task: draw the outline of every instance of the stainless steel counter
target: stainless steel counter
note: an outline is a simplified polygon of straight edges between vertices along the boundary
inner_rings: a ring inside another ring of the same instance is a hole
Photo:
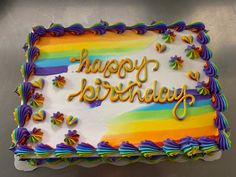
[[[0,177],[51,176],[66,176],[71,177],[75,176],[124,177],[132,176],[139,177],[156,177],[160,176],[167,177],[198,177],[202,176],[215,177],[231,177],[236,176],[236,170],[235,166],[236,162],[235,133],[236,123],[236,96],[235,92],[236,80],[236,1],[216,1],[202,1],[198,0],[192,1],[149,0],[135,1],[124,0],[114,1],[102,0],[104,1],[92,0],[75,1],[69,0],[65,1],[55,0],[30,1],[27,0],[9,1],[4,0],[0,2],[0,67],[0,129]],[[233,141],[233,146],[231,150],[224,153],[222,159],[214,162],[191,161],[186,163],[179,163],[163,162],[154,165],[150,165],[138,163],[120,167],[109,165],[103,165],[93,168],[85,168],[77,166],[73,166],[60,170],[52,170],[44,168],[28,173],[22,172],[15,170],[13,162],[13,155],[8,149],[10,142],[10,133],[16,125],[13,119],[12,113],[14,109],[19,103],[18,97],[13,93],[16,87],[22,80],[19,70],[21,65],[24,61],[24,54],[22,47],[25,41],[26,35],[31,29],[32,26],[40,24],[48,26],[53,22],[61,23],[66,26],[76,22],[89,26],[102,19],[111,23],[122,21],[130,25],[136,22],[141,22],[150,23],[154,20],[161,20],[167,23],[170,23],[180,19],[188,23],[194,21],[203,21],[206,25],[212,40],[209,46],[213,49],[213,61],[217,64],[220,69],[220,80],[222,84],[224,92],[229,102],[229,108],[225,113],[230,123],[232,131],[231,138]]]

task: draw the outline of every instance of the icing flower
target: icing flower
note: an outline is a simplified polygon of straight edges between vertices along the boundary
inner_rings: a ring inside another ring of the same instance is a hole
[[[19,96],[20,98],[23,102],[25,104],[30,100],[34,92],[34,88],[33,85],[29,82],[24,82],[18,86],[16,90],[16,92]]]
[[[26,128],[20,127],[15,129],[14,129],[11,135],[11,137],[13,145],[17,145],[16,144],[20,145],[24,145],[27,141],[30,135],[30,134]]]
[[[203,70],[207,76],[212,77],[218,77],[218,68],[215,64],[210,61],[206,61],[206,63],[204,65],[204,69]]]
[[[200,49],[200,56],[202,59],[207,61],[211,59],[210,58],[212,57],[212,52],[206,45],[202,45]]]
[[[23,78],[27,81],[29,80],[29,78],[35,74],[35,67],[34,63],[26,63],[22,65],[21,64],[21,69],[20,70]]]
[[[221,112],[227,109],[228,107],[228,102],[225,96],[221,94],[214,94],[216,93],[212,94],[212,104],[216,110]]]
[[[182,41],[186,43],[191,44],[193,41],[193,36],[191,35],[187,36],[183,35],[185,36],[182,36]]]
[[[63,114],[59,112],[55,113],[53,113],[53,116],[51,118],[51,123],[53,123],[55,125],[61,125],[64,121],[64,114]]]
[[[73,126],[77,124],[78,122],[78,118],[70,115],[66,117],[66,124],[69,126]]]
[[[35,88],[39,89],[43,89],[44,85],[45,82],[43,78],[41,78],[37,80],[32,82],[32,84],[34,87]]]
[[[30,142],[35,143],[39,142],[42,138],[43,136],[43,131],[42,133],[41,129],[33,128],[33,129],[30,133],[29,140]]]
[[[219,145],[219,149],[224,150],[222,151],[227,150],[231,148],[231,142],[229,138],[230,135],[223,130],[220,130],[219,133],[219,137],[218,141]]]
[[[217,115],[215,119],[215,124],[218,129],[221,130],[229,131],[230,130],[229,125],[229,124],[223,113],[222,113],[218,111],[217,110]]]
[[[150,26],[146,27],[149,29],[147,30],[156,31],[159,33],[164,33],[167,29],[166,23],[165,25],[163,22],[153,21]]]
[[[168,139],[164,141],[163,144],[163,151],[169,156],[174,157],[180,154],[181,152],[180,148],[181,148],[179,144],[178,144],[174,141],[170,139]]]
[[[39,36],[36,34],[32,32],[31,31],[28,35],[26,41],[27,39],[27,42],[31,48],[38,40],[39,42]]]
[[[200,144],[200,150],[204,152],[203,153],[207,154],[214,151],[218,150],[218,147],[215,140],[211,138],[203,136],[199,138],[198,141]]]
[[[68,132],[69,133],[65,134],[65,137],[64,142],[69,145],[74,145],[78,143],[79,139],[79,133],[78,135],[76,130],[70,131],[72,130],[68,130]]]
[[[82,144],[78,144],[76,148],[77,154],[80,154],[78,155],[82,156],[90,155],[96,152],[96,148],[89,144],[85,143],[80,143]]]
[[[128,29],[132,29],[134,31],[138,34],[145,34],[147,31],[147,26],[143,23],[138,23],[130,27],[128,27]]]
[[[146,141],[142,141],[139,147],[139,151],[141,151],[141,154],[145,157],[150,157],[161,154],[162,153],[162,149],[153,142],[152,141],[144,140]]]
[[[192,23],[186,26],[186,29],[190,30],[194,32],[205,31],[205,25],[201,22],[195,22],[193,23]]]
[[[54,80],[53,78],[53,84],[54,86],[59,88],[63,88],[66,82],[65,77],[60,75],[58,76],[56,76]]]
[[[174,29],[175,30],[179,32],[181,32],[185,29],[186,25],[185,22],[181,21],[178,21],[168,26],[168,28]]]
[[[188,45],[186,49],[185,48],[186,55],[188,58],[193,59],[199,58],[199,49],[197,46],[196,48],[194,44],[192,45]]]
[[[196,71],[195,72],[191,71],[189,71],[186,73],[187,77],[188,77],[193,80],[196,81],[198,81],[200,78],[200,73]]]
[[[32,147],[25,145],[21,145],[17,146],[14,152],[17,156],[23,157],[33,155],[34,153],[34,151]]]
[[[126,25],[123,23],[117,23],[113,25],[107,27],[107,30],[115,32],[118,34],[120,34],[124,33],[126,29]]]
[[[64,35],[64,27],[60,24],[58,24],[52,23],[48,29],[47,31],[53,36],[60,36]]]
[[[126,157],[134,156],[138,154],[139,154],[139,152],[138,148],[128,142],[122,142],[119,148],[119,153],[120,151],[121,156]]]
[[[15,110],[13,114],[15,122],[16,122],[19,127],[23,127],[27,121],[29,121],[32,114],[32,108],[30,106],[26,105],[20,105],[22,106],[18,106]]]
[[[102,21],[99,23],[97,23],[93,25],[93,26],[89,28],[89,31],[93,32],[95,34],[101,35],[106,33],[106,29],[107,23]]]
[[[210,42],[210,38],[204,31],[200,31],[197,36],[197,41],[201,44],[206,44]]]
[[[180,58],[182,57],[179,57],[175,55],[176,56],[171,57],[171,59],[169,61],[169,65],[172,69],[177,70],[181,69],[183,67],[183,63],[184,61]]]
[[[176,35],[175,35],[173,31],[172,33],[172,31],[168,29],[168,31],[167,29],[163,35],[162,39],[167,43],[173,43],[175,40]]]
[[[39,110],[38,112],[33,114],[32,117],[34,121],[41,121],[45,120],[46,116],[46,112],[43,110]]]
[[[32,100],[31,105],[36,108],[42,106],[44,101],[44,98],[42,94],[36,93],[35,93],[32,98]]]
[[[186,138],[182,138],[180,141],[181,149],[187,156],[192,156],[196,154],[198,152],[199,148],[199,144],[197,140],[190,137],[184,137]]]
[[[110,145],[108,144],[110,143],[106,142],[102,141],[103,142],[100,142],[97,146],[96,152],[102,157],[110,155],[118,152],[118,150]]]
[[[35,147],[35,155],[41,157],[45,157],[51,155],[54,151],[54,149],[50,146],[46,144],[40,143],[41,144],[37,144]]]
[[[198,82],[196,88],[198,93],[202,95],[206,95],[210,93],[209,88],[208,90],[207,85],[204,81],[202,82]]]
[[[217,79],[213,77],[209,77],[209,81],[207,85],[208,85],[209,91],[212,93],[220,93],[221,89],[221,85]]]
[[[36,26],[35,26],[31,29],[33,29],[34,33],[39,34],[37,35],[41,36],[45,35],[47,31],[44,26],[40,25]]]
[[[73,147],[69,145],[63,144],[65,143],[59,143],[61,144],[57,144],[56,147],[55,152],[56,156],[61,158],[63,157],[67,157],[73,155],[75,152],[76,154],[76,149]]]
[[[166,49],[166,45],[164,44],[157,43],[156,46],[156,50],[160,53],[164,52]]]
[[[85,28],[80,24],[76,23],[77,24],[74,24],[66,28],[65,27],[65,31],[67,31],[74,35],[80,35],[84,33],[85,32]]]
[[[28,63],[32,63],[38,58],[39,54],[39,49],[38,48],[34,46],[35,47],[30,47],[27,52],[26,55],[26,57],[28,61]]]

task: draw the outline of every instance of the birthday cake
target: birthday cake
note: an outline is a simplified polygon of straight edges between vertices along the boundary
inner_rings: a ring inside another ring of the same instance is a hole
[[[49,28],[42,26],[33,27],[33,31],[27,36],[27,42],[24,46],[26,54],[26,61],[21,67],[21,71],[24,81],[15,89],[21,101],[19,106],[14,111],[13,116],[17,126],[11,133],[12,143],[10,149],[14,152],[18,170],[21,162],[32,167],[78,164],[85,166],[92,166],[102,163],[108,163],[122,165],[138,161],[150,163],[155,163],[165,159],[169,160],[178,161],[193,159],[205,159],[230,148],[229,131],[228,123],[222,112],[227,109],[228,105],[226,98],[222,93],[221,86],[218,80],[218,67],[211,61],[212,53],[207,44],[211,41],[204,24],[199,22],[189,24],[179,21],[169,25],[162,22],[154,22],[149,25],[141,23],[131,26],[120,23],[110,25],[106,22],[102,21],[89,28],[84,27],[80,24],[74,24],[68,27],[64,27],[59,24],[51,24]]]

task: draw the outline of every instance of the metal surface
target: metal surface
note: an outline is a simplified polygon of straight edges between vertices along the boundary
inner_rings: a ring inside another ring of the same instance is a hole
[[[94,176],[125,177],[129,176],[142,177],[146,176],[150,177],[154,176],[177,177],[175,176],[188,177],[210,176],[218,177],[222,176],[227,177],[231,177],[236,176],[235,166],[236,162],[235,134],[236,122],[236,111],[235,107],[236,103],[236,96],[235,92],[236,80],[236,1],[202,1],[198,0],[190,1],[172,1],[164,0],[160,1],[154,0],[131,1],[125,0],[113,1],[70,1],[72,0],[62,1],[57,0],[51,1],[23,1],[1,1],[0,4],[0,76],[0,98],[1,102],[0,109],[0,177],[51,176],[55,175],[68,177],[79,176]],[[233,141],[233,149],[224,153],[222,159],[214,162],[191,161],[186,163],[178,163],[164,162],[154,165],[150,165],[138,163],[122,167],[107,165],[103,165],[93,168],[85,168],[77,166],[73,166],[60,170],[52,170],[44,168],[28,173],[22,172],[15,170],[13,163],[13,155],[8,149],[10,142],[10,132],[16,127],[12,115],[13,110],[19,103],[18,97],[13,93],[14,89],[22,80],[19,70],[21,65],[24,61],[24,54],[22,47],[25,41],[26,34],[30,31],[32,26],[39,24],[47,26],[54,22],[61,23],[66,26],[78,21],[84,25],[90,25],[102,19],[111,23],[122,21],[129,24],[142,21],[148,23],[154,20],[161,20],[168,23],[181,19],[187,22],[196,21],[203,21],[206,25],[212,40],[209,46],[213,49],[213,61],[220,67],[220,80],[222,84],[224,92],[229,102],[229,108],[225,113],[230,123],[232,131],[231,138]]]

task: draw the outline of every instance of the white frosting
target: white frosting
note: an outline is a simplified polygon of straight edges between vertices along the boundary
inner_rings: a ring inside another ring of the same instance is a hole
[[[61,74],[66,78],[66,83],[64,89],[55,88],[52,84],[52,79],[54,79],[56,75],[44,76],[45,82],[45,86],[42,91],[45,98],[44,105],[40,108],[46,111],[47,115],[46,119],[42,122],[37,123],[32,120],[26,125],[26,128],[30,130],[34,128],[34,127],[41,128],[44,133],[42,142],[50,145],[54,147],[63,141],[68,130],[69,129],[76,129],[80,135],[80,142],[86,142],[96,146],[100,141],[106,130],[107,122],[113,117],[141,106],[137,99],[134,103],[124,102],[118,102],[114,103],[107,99],[103,101],[101,106],[92,109],[85,103],[79,101],[78,96],[71,102],[67,101],[68,94],[75,93],[80,89],[80,81],[82,78],[86,78],[89,84],[95,86],[94,79],[98,78],[109,81],[113,85],[117,85],[120,81],[126,86],[130,80],[135,81],[136,70],[127,74],[126,78],[121,80],[117,75],[113,75],[108,79],[103,78],[102,74],[91,74],[77,73],[75,71],[79,64],[75,64],[68,67],[68,73]],[[181,41],[181,36],[190,34],[194,36],[194,45],[199,46],[196,42],[194,33],[187,31],[179,33],[176,32],[176,39],[174,43],[166,44],[167,50],[161,54],[156,51],[155,47],[157,42],[162,43],[165,42],[161,39],[162,35],[157,34],[150,46],[143,50],[125,55],[119,56],[115,59],[129,58],[133,60],[138,59],[140,62],[145,55],[148,59],[157,59],[159,62],[159,67],[158,71],[152,71],[153,64],[148,64],[148,80],[143,84],[142,89],[151,88],[153,79],[158,81],[158,87],[162,86],[166,86],[169,88],[181,88],[185,83],[188,89],[194,89],[196,85],[196,81],[191,80],[185,75],[188,70],[200,72],[200,81],[207,81],[207,77],[203,72],[204,61],[199,58],[199,59],[192,60],[186,57],[185,48],[186,50],[188,44]],[[63,112],[65,116],[72,115],[79,118],[78,124],[74,127],[68,127],[64,121],[63,126],[58,126],[52,125],[50,117],[57,111]],[[170,57],[175,55],[180,56],[184,59],[184,65],[182,69],[177,71],[173,70],[169,67],[169,63]],[[34,76],[33,81],[42,78],[39,76]],[[39,111],[35,109],[34,112]]]

